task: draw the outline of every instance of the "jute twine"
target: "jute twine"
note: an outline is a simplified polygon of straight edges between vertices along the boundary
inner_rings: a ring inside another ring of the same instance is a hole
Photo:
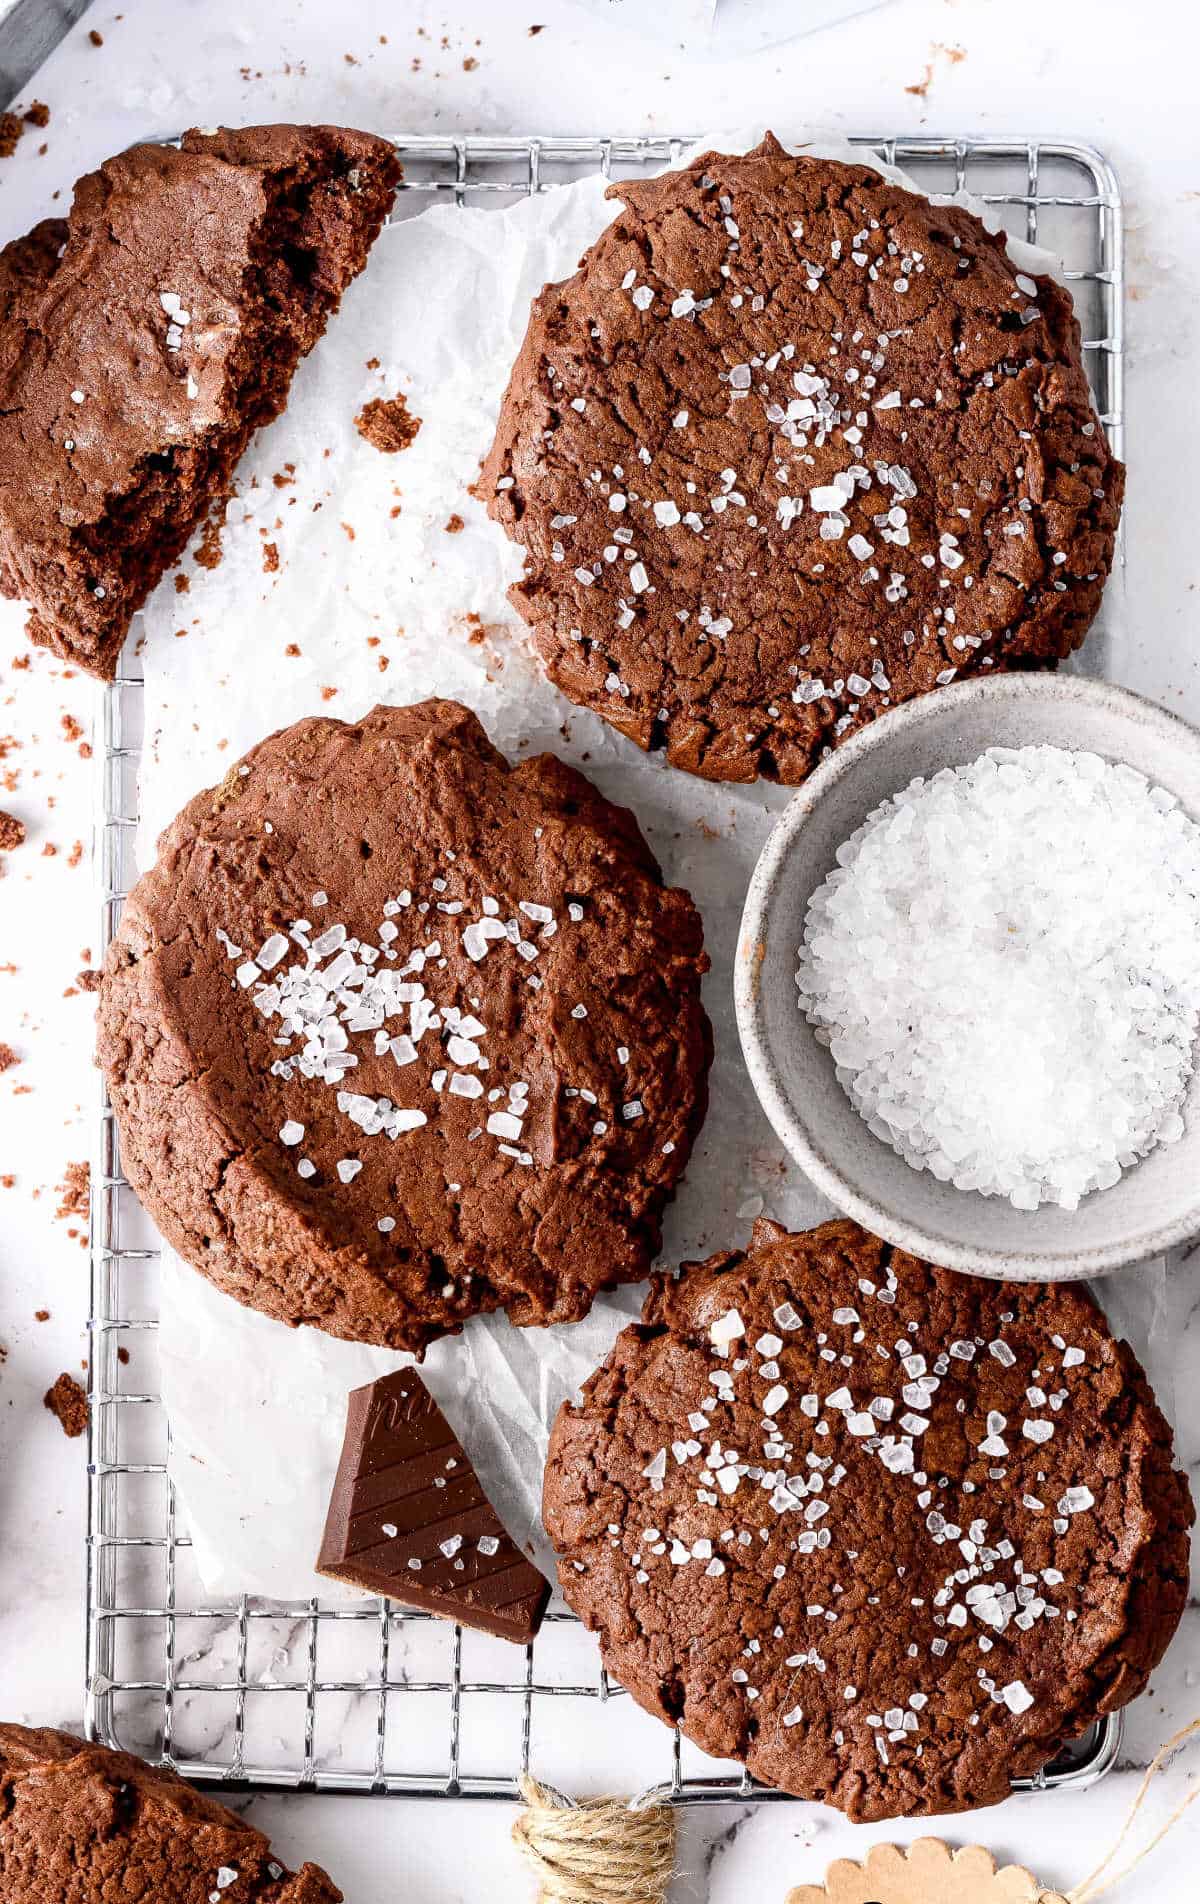
[[[542,1904],[661,1904],[674,1873],[677,1818],[671,1806],[657,1801],[635,1809],[621,1797],[603,1797],[574,1803],[526,1775],[519,1786],[526,1808],[513,1824],[513,1841],[536,1877]]]
[[[1086,1878],[1068,1893],[1070,1904],[1092,1904],[1132,1873],[1177,1824],[1187,1810],[1200,1796],[1200,1782],[1195,1783],[1158,1830],[1121,1869],[1104,1876],[1134,1826],[1151,1783],[1176,1751],[1190,1739],[1200,1735],[1200,1716],[1174,1734],[1156,1753],[1146,1771],[1122,1829],[1107,1854]]]
[[[676,1817],[670,1805],[657,1801],[634,1807],[623,1797],[605,1797],[575,1802],[526,1775],[519,1786],[526,1808],[512,1825],[513,1840],[538,1881],[540,1904],[663,1904],[675,1869]],[[1147,1768],[1123,1826],[1106,1856],[1083,1881],[1067,1892],[1065,1904],[1094,1904],[1134,1871],[1175,1826],[1200,1795],[1198,1780],[1150,1839],[1119,1871],[1108,1870],[1134,1826],[1153,1780],[1187,1740],[1200,1736],[1200,1716],[1176,1733],[1160,1748]],[[1042,1904],[1063,1904],[1061,1893],[1041,1891]]]

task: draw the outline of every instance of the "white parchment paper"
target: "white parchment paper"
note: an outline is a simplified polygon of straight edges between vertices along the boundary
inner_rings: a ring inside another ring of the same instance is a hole
[[[437,693],[465,701],[509,756],[551,748],[636,812],[670,882],[689,887],[702,913],[712,965],[705,994],[717,1045],[708,1118],[667,1225],[666,1264],[740,1243],[761,1210],[797,1228],[819,1220],[829,1209],[784,1155],[758,1106],[739,1056],[730,974],[747,878],[787,789],[710,786],[642,754],[593,715],[571,707],[542,677],[505,595],[521,558],[470,494],[535,293],[568,274],[614,213],[599,180],[586,180],[500,210],[435,206],[386,232],[326,340],[298,371],[287,413],[259,438],[241,466],[215,569],[184,562],[185,593],[168,577],[144,611],[146,753],[143,766],[141,863],[150,863],[153,839],[186,800],[268,732],[314,712],[356,719],[379,700],[405,704]],[[289,1600],[340,1592],[312,1572],[351,1389],[406,1358],[285,1326],[241,1308],[166,1252],[160,1342],[163,1394],[172,1429],[171,1467],[206,1588]],[[505,1319],[480,1319],[427,1355],[429,1383],[473,1457],[513,1535],[544,1554],[538,1510],[546,1434],[558,1406],[603,1359],[617,1330],[640,1309],[640,1289],[600,1300],[585,1323],[554,1330],[513,1330]],[[367,399],[402,392],[422,426],[410,448],[386,456],[360,438],[353,421]],[[1160,1278],[1125,1284],[1137,1315],[1123,1318],[1146,1349]],[[759,128],[706,139],[702,146],[740,152],[762,136]],[[842,141],[823,135],[802,143],[836,157],[853,156]],[[1046,270],[1046,257],[1019,246],[1024,261]]]

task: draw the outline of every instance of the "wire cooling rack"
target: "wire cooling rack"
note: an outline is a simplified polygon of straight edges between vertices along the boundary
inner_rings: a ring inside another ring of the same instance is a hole
[[[157,1378],[158,1240],[122,1175],[116,1127],[105,1097],[92,1173],[86,1723],[90,1736],[226,1787],[511,1799],[525,1769],[552,1783],[577,1783],[579,1724],[587,1725],[587,1782],[695,1802],[781,1799],[644,1715],[598,1664],[594,1641],[570,1615],[553,1611],[527,1651],[379,1602],[212,1600],[204,1591],[167,1472],[169,1436]],[[1123,414],[1121,201],[1116,177],[1100,154],[1071,143],[863,137],[853,143],[908,170],[927,192],[967,189],[994,208],[1008,231],[1057,251],[1072,282],[1095,399],[1116,453],[1121,454]],[[395,143],[406,168],[396,218],[435,202],[502,204],[588,174],[632,176],[680,156],[684,139],[400,138]],[[102,942],[108,945],[134,874],[143,682],[127,647],[124,670],[106,691],[98,861],[103,879]],[[1120,1721],[1112,1717],[1023,1788],[1082,1788],[1103,1776],[1119,1754]],[[220,1408],[223,1371],[213,1368],[213,1407]]]

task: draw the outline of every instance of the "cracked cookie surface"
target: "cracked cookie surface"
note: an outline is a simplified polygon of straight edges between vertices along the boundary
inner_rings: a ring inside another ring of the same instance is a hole
[[[307,1863],[293,1875],[273,1856],[265,1835],[212,1799],[201,1795],[171,1771],[149,1766],[136,1757],[85,1742],[65,1732],[0,1723],[0,1887],[6,1904],[107,1904],[107,1900],[154,1900],[154,1904],[209,1904],[215,1894],[226,1904],[341,1904],[342,1895],[320,1867]]]
[[[665,748],[672,764],[712,779],[801,781],[825,751],[889,706],[968,674],[1052,667],[1084,640],[1111,565],[1124,479],[1092,407],[1070,295],[1049,276],[1028,277],[972,213],[908,193],[867,166],[790,156],[772,137],[743,158],[709,153],[682,170],[610,189],[625,205],[568,282],[546,286],[535,302],[478,491],[527,559],[513,594],[553,682],[645,748]]]
[[[1138,1694],[1164,1653],[1185,1605],[1192,1506],[1185,1477],[1172,1467],[1172,1436],[1135,1359],[1079,1285],[999,1285],[928,1267],[842,1219],[796,1236],[760,1219],[749,1251],[724,1254],[652,1283],[640,1324],[626,1329],[576,1405],[564,1404],[550,1437],[543,1511],[567,1602],[599,1636],[605,1666],[640,1703],[717,1757],[742,1760],[760,1780],[864,1819],[953,1811],[1004,1799],[1014,1777],[1038,1772],[1064,1743]]]
[[[119,1126],[126,1176],[174,1248],[232,1296],[285,1322],[415,1351],[476,1313],[503,1308],[520,1325],[579,1320],[599,1289],[645,1276],[660,1244],[660,1215],[683,1170],[705,1111],[712,1036],[699,993],[706,964],[700,918],[687,893],[666,887],[633,817],[550,754],[508,766],[469,711],[449,701],[377,709],[358,724],[311,718],[270,737],[183,812],[161,838],[157,865],[136,884],[106,960],[98,1017],[99,1054]]]

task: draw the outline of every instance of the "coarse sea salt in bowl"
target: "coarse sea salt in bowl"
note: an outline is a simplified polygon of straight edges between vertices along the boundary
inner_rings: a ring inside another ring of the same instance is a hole
[[[1195,1050],[1182,1104],[1183,1134],[1151,1148],[1106,1187],[1087,1190],[1072,1209],[1047,1201],[1032,1209],[1016,1208],[1008,1196],[959,1187],[911,1164],[870,1128],[838,1076],[833,1057],[802,1009],[796,978],[811,900],[838,864],[838,851],[874,812],[917,780],[969,764],[991,749],[1055,748],[1130,767],[1178,802],[1179,811],[1200,826],[1200,734],[1173,715],[1112,684],[1073,675],[1009,675],[948,686],[879,718],[821,764],[783,812],[763,851],[748,888],[735,967],[735,995],[740,1037],[751,1078],[776,1133],[810,1179],[838,1208],[896,1246],[953,1269],[1002,1279],[1054,1281],[1100,1275],[1162,1252],[1200,1233],[1200,1053]],[[960,993],[981,1015],[990,1012],[987,988],[961,955],[955,968]],[[1025,1085],[1014,1072],[1014,1093]]]

